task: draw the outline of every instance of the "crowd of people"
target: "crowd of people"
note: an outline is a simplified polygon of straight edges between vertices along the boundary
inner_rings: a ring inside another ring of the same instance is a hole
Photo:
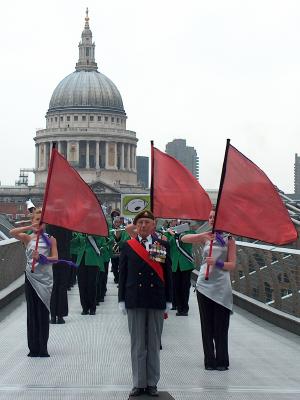
[[[171,309],[176,310],[176,317],[188,317],[191,282],[191,274],[195,267],[199,270],[197,282],[195,286],[200,316],[205,369],[223,371],[229,369],[228,341],[229,319],[232,312],[232,294],[230,278],[230,271],[234,269],[236,264],[236,251],[235,242],[231,235],[210,231],[198,233],[191,226],[190,221],[166,220],[159,228],[154,215],[149,211],[145,210],[137,214],[132,223],[125,221],[116,209],[111,213],[109,237],[102,237],[74,232],[59,227],[40,224],[41,209],[35,207],[31,201],[28,208],[31,218],[31,223],[11,230],[12,235],[24,243],[27,261],[25,272],[25,290],[27,305],[27,333],[29,352],[28,357],[48,357],[49,324],[64,324],[68,311],[68,290],[78,282],[82,315],[95,315],[98,307],[106,298],[109,265],[118,289],[119,311],[127,316],[131,343],[131,355],[133,386],[129,396],[136,397],[145,393],[154,397],[158,396],[157,384],[160,378],[160,360],[161,338],[164,320]],[[192,249],[194,243],[200,243],[202,247],[202,265],[195,266]],[[207,222],[213,226],[215,212],[212,209]]]

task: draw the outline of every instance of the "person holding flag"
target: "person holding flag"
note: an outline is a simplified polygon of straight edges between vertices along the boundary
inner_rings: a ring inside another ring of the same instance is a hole
[[[226,237],[220,231],[215,233],[207,232],[197,234],[186,234],[179,239],[184,243],[200,243],[204,244],[203,253],[203,263],[200,268],[199,274],[196,285],[197,298],[199,309],[201,324],[204,357],[205,370],[215,370],[223,371],[227,370],[229,366],[228,343],[228,336],[230,313],[232,312],[233,300],[230,276],[230,271],[236,267],[236,246],[235,241],[230,235]],[[215,211],[211,210],[208,221],[211,227],[214,223]],[[209,265],[209,279],[206,279],[206,269]],[[210,244],[212,241],[212,254],[210,255]]]
[[[128,324],[131,341],[131,354],[133,386],[130,396],[137,396],[141,395],[146,391],[149,396],[158,396],[157,385],[160,378],[160,346],[164,315],[172,306],[172,275],[170,253],[168,242],[160,239],[153,234],[155,227],[155,216],[149,211],[145,210],[136,215],[133,222],[136,227],[136,236],[124,243],[120,253],[119,286],[119,310],[128,316]]]
[[[49,357],[47,346],[49,335],[49,321],[50,303],[53,280],[52,269],[52,263],[58,259],[57,244],[55,238],[44,233],[44,224],[40,225],[41,209],[37,207],[32,214],[32,225],[12,229],[10,232],[13,237],[23,242],[26,248],[26,258],[27,260],[25,274],[25,293],[27,305],[27,335],[29,351],[28,357]],[[34,259],[35,261],[35,272],[32,271],[32,265]],[[36,246],[37,234],[39,230],[39,237],[37,247]],[[28,231],[32,231],[32,234],[27,234]]]

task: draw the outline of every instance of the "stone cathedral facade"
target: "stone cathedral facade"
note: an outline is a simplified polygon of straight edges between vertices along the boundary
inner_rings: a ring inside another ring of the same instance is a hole
[[[137,142],[136,133],[126,129],[126,116],[121,95],[115,84],[107,77],[99,71],[95,59],[95,46],[89,24],[88,10],[86,10],[85,24],[79,45],[79,58],[74,71],[63,79],[57,86],[52,95],[46,117],[46,129],[38,130],[34,139],[36,148],[35,165],[35,186],[44,186],[47,179],[48,166],[53,142],[55,142],[58,150],[80,174],[85,181],[93,186],[97,181],[116,187],[137,186],[136,151]]]

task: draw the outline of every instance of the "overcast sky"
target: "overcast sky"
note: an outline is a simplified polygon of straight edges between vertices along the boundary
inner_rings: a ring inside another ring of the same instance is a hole
[[[300,128],[300,1],[296,0],[129,0],[11,0],[1,3],[0,46],[1,55],[0,136],[0,180],[3,185],[14,184],[22,167],[34,167],[35,148],[33,139],[36,128],[45,128],[45,117],[52,93],[57,85],[65,76],[74,71],[78,56],[78,45],[84,25],[85,7],[89,6],[90,26],[96,46],[96,59],[99,69],[115,83],[120,91],[128,118],[127,129],[135,130],[139,139],[137,154],[150,156],[150,139],[164,152],[166,143],[176,138],[185,138],[188,145],[196,148],[200,161],[200,183],[207,189],[218,188],[226,141],[229,137],[232,144],[260,167],[278,187],[288,193],[293,192],[293,173],[295,153],[300,152],[299,134]]]

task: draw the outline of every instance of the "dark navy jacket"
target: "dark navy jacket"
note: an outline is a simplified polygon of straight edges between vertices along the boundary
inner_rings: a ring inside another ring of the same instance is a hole
[[[152,240],[160,243],[167,249],[167,255],[165,263],[161,263],[164,273],[164,281],[163,283],[154,270],[142,259],[134,251],[126,241],[121,250],[119,268],[119,302],[125,301],[126,308],[130,309],[134,308],[161,309],[166,309],[166,302],[172,302],[172,272],[169,243],[159,239],[155,236],[152,236]]]

